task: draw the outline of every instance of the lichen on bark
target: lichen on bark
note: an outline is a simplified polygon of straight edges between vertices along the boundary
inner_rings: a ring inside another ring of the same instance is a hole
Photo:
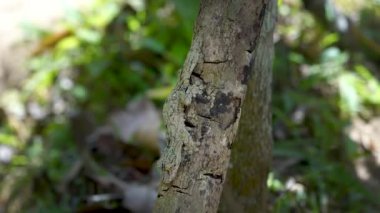
[[[265,17],[271,12],[267,10],[272,0],[202,0],[198,17],[195,27],[193,41],[187,58],[181,71],[177,85],[164,106],[164,117],[168,130],[168,146],[161,161],[162,177],[155,212],[217,212],[220,198],[226,178],[226,173],[229,165],[232,145],[238,129],[242,108],[252,77],[260,68],[255,62],[256,55],[260,54],[258,47]],[[269,83],[267,77],[263,76],[261,83]],[[267,97],[267,89],[265,93],[263,97]],[[268,103],[264,100],[264,104]]]

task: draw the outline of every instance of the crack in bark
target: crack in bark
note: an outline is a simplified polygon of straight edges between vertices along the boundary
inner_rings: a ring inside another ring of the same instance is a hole
[[[203,175],[215,180],[217,180],[220,182],[218,183],[223,183],[223,175],[219,174],[209,173],[204,173]]]
[[[186,119],[184,123],[185,125],[185,126],[192,129],[196,127],[196,125],[187,120]]]
[[[179,190],[175,190],[176,192],[190,196],[191,196],[191,194],[184,191]]]
[[[203,63],[208,64],[220,64],[225,63],[229,61],[228,59],[218,60],[212,61],[208,61],[204,59]]]
[[[197,114],[198,116],[205,119],[216,123],[220,126],[224,124],[223,123],[216,120],[210,116],[203,115],[201,114]]]
[[[201,73],[198,73],[194,71],[191,73],[190,82],[191,86],[194,82],[194,79],[192,78],[198,79],[204,84],[206,84],[202,76],[201,77]]]
[[[190,196],[191,196],[191,194],[183,190],[186,190],[190,187],[181,187],[176,185],[172,185],[172,186],[175,190],[176,192]]]
[[[181,187],[177,185],[172,184],[171,186],[174,188],[184,190],[188,189],[190,187]]]
[[[208,120],[214,121],[212,118],[212,117],[206,115],[198,114],[196,114],[200,117]]]

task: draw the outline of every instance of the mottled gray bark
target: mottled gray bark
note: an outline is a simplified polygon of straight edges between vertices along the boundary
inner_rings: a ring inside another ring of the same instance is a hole
[[[258,181],[249,185],[258,193],[246,193],[249,189],[245,191],[230,191],[242,197],[246,195],[246,200],[251,199],[256,203],[262,202],[261,198],[247,196],[261,196],[265,190],[265,183],[262,178],[266,178],[270,156],[270,114],[269,110],[272,48],[272,31],[274,20],[273,9],[275,0],[201,0],[200,10],[195,27],[193,40],[191,48],[180,75],[179,82],[164,107],[164,116],[168,129],[168,146],[161,161],[162,177],[155,212],[217,212],[230,161],[231,148],[244,149],[243,145],[233,145],[239,127],[238,142],[242,141],[244,137],[251,142],[246,149],[253,149],[244,153],[241,160],[245,168],[254,170],[241,175],[250,175],[254,177],[245,177],[240,180]],[[238,180],[229,177],[228,186],[235,186],[229,181]],[[264,206],[256,205],[255,210],[259,210]],[[251,212],[248,206],[240,208]],[[247,118],[240,119],[241,115]]]
[[[241,116],[237,135],[232,146],[230,164],[227,174],[227,179],[223,191],[220,209],[220,212],[256,212],[260,213],[267,212],[266,205],[267,201],[266,190],[267,176],[270,169],[272,153],[271,154],[272,142],[271,119],[270,100],[271,102],[271,89],[273,50],[273,32],[276,18],[276,2],[272,1],[267,4],[268,12],[265,16],[261,31],[260,39],[258,40],[257,47],[254,53],[254,63],[251,77],[248,83],[247,93],[242,108]]]

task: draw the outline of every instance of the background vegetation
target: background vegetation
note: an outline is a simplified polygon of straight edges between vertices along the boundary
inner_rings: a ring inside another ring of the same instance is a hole
[[[158,174],[153,165],[159,154],[158,147],[164,143],[163,129],[156,132],[154,125],[147,130],[144,126],[160,121],[157,113],[174,84],[191,42],[192,28],[198,9],[198,1],[170,0],[123,1],[111,0],[96,0],[92,7],[84,11],[69,11],[66,18],[60,22],[59,30],[27,28],[28,40],[38,42],[27,65],[29,71],[28,78],[18,87],[8,89],[0,95],[0,174],[0,208],[13,212],[68,212],[94,212],[99,210],[128,208],[131,212],[139,206],[139,196],[147,197],[140,189],[132,192],[122,187],[131,188],[131,184],[148,187],[153,195]],[[279,0],[277,31],[275,35],[276,53],[274,65],[273,98],[273,124],[274,152],[273,169],[268,180],[268,185],[271,193],[269,203],[272,212],[377,212],[380,208],[380,155],[380,80],[380,2],[376,0],[354,0],[318,1],[323,6],[314,5],[312,1],[290,0]],[[134,133],[126,136],[119,132],[127,130]],[[137,136],[140,129],[145,137]],[[143,121],[141,125],[131,125]]]

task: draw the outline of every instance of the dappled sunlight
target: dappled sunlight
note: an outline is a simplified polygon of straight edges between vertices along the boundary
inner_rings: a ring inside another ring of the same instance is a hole
[[[352,122],[351,126],[347,129],[347,133],[352,141],[357,144],[360,153],[359,157],[355,160],[354,164],[356,172],[359,178],[365,182],[368,188],[372,190],[380,190],[380,140],[380,117],[375,117],[367,121],[357,118]]]
[[[374,134],[378,126],[374,121],[379,112],[380,100],[380,86],[378,78],[379,71],[377,59],[380,55],[374,56],[376,50],[372,51],[356,45],[361,41],[348,39],[356,39],[360,37],[345,37],[340,28],[331,28],[327,21],[332,21],[337,13],[331,13],[336,5],[337,8],[351,1],[339,1],[339,6],[326,1],[328,11],[323,11],[324,1],[307,1],[307,10],[303,10],[302,1],[290,0],[282,3],[279,8],[279,17],[277,52],[274,69],[273,123],[274,147],[273,180],[269,186],[276,201],[272,210],[276,212],[293,211],[303,212],[306,208],[317,212],[336,211],[372,211],[379,208],[375,201],[379,195],[373,188],[380,177],[378,171],[380,167],[373,163],[377,155],[374,148],[379,142],[379,136]],[[290,180],[304,188],[302,198],[285,186]],[[368,36],[378,28],[364,29],[362,36]],[[368,9],[368,7],[352,7],[358,15],[361,9]],[[355,26],[366,21],[355,19]],[[323,14],[331,16],[323,18]],[[360,202],[367,202],[362,206]],[[367,39],[376,39],[374,36]],[[379,7],[371,7],[375,10]]]

